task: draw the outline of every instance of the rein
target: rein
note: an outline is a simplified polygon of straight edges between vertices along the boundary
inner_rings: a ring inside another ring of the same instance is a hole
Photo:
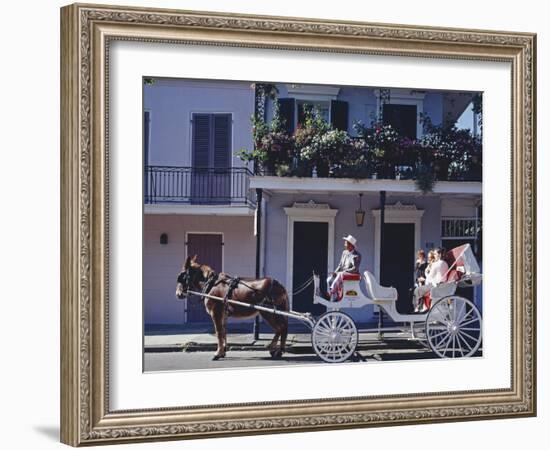
[[[300,286],[294,291],[292,295],[297,295],[301,293],[307,289],[313,282],[314,281],[314,277],[312,276],[307,280]]]
[[[203,293],[208,294],[212,288],[225,281],[229,281],[229,286],[231,293],[235,289],[240,285],[242,285],[253,291],[258,293],[262,293],[262,291],[254,287],[243,281],[238,277],[228,277],[223,280],[218,280],[219,275],[213,270],[207,279],[202,292]],[[297,295],[301,293],[305,290],[312,284],[314,280],[313,275],[301,285],[293,291],[293,295]]]

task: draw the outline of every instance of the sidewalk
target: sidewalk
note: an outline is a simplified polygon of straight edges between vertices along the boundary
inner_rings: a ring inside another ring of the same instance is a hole
[[[154,335],[145,336],[144,348],[146,352],[159,352],[182,351],[190,352],[195,351],[215,351],[217,347],[217,339],[214,334],[206,333],[200,333],[196,334]],[[264,349],[272,340],[274,334],[261,333],[256,341],[252,333],[227,333],[228,350],[253,350]],[[301,347],[306,347],[306,349],[311,349],[310,334],[289,334],[287,338],[287,349],[291,348],[296,350]]]
[[[144,337],[144,352],[149,353],[180,352],[215,351],[217,347],[217,339],[215,335],[208,332],[163,334],[150,332]],[[410,340],[410,332],[384,332],[383,340],[379,340],[376,331],[370,330],[367,332],[360,332],[358,349],[379,350],[385,350],[399,348],[414,348],[422,345],[418,342]],[[273,332],[261,333],[257,341],[251,332],[246,333],[227,333],[227,340],[228,350],[246,351],[261,350],[267,348],[273,337]],[[297,333],[289,333],[287,338],[286,347],[288,353],[313,353],[311,341],[311,334],[307,331]]]

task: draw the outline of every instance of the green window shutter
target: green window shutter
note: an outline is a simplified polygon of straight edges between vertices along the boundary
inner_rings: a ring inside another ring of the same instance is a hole
[[[196,168],[206,168],[210,167],[211,128],[211,114],[193,114],[193,152],[192,165]]]
[[[218,168],[226,168],[231,167],[231,114],[215,114],[213,117],[213,167]]]

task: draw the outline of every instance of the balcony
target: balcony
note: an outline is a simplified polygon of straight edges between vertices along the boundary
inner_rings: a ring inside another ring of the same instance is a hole
[[[245,167],[233,168],[204,168],[161,166],[146,166],[144,176],[144,201],[146,205],[162,204],[179,205],[208,205],[213,207],[234,206],[244,206],[255,209],[255,200],[253,194],[250,190],[250,179],[252,172]]]
[[[439,183],[480,183],[482,179],[482,135],[474,135],[467,129],[459,129],[452,125],[432,125],[428,119],[423,119],[424,135],[413,139],[401,135],[390,124],[374,123],[370,129],[360,123],[353,124],[357,136],[350,135],[347,131],[335,129],[320,117],[311,117],[292,133],[281,128],[278,120],[268,124],[259,119],[254,122],[254,149],[240,149],[237,155],[245,162],[254,162],[256,176],[275,177],[335,179],[404,181],[424,193],[433,192]],[[257,187],[255,179],[252,187]]]

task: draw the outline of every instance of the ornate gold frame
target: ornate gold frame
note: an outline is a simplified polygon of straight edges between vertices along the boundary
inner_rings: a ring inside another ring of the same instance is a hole
[[[166,10],[74,4],[61,10],[61,307],[61,441],[74,446],[152,440],[320,430],[328,429],[528,416],[536,415],[535,250],[536,204],[535,135],[536,34],[394,25],[238,14]],[[508,61],[512,67],[512,288],[512,385],[510,389],[328,400],[320,400],[152,410],[110,412],[108,390],[108,285],[107,256],[108,196],[107,151],[106,66],[110,41],[115,39],[146,41],[196,43],[230,46],[414,56],[421,57]]]

